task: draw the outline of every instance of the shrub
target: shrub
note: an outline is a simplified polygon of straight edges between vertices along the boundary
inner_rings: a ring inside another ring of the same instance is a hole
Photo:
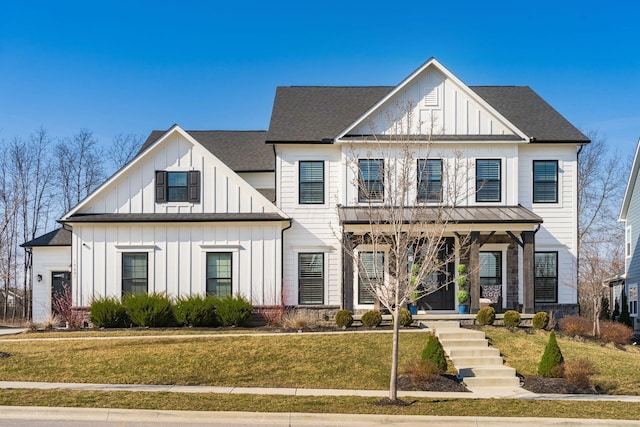
[[[626,293],[624,291],[622,292],[621,311],[620,315],[617,321],[624,325],[631,327],[633,327],[632,318],[631,320],[628,304]]]
[[[405,308],[401,308],[399,311],[399,326],[402,327],[406,327],[410,326],[413,322],[413,319],[411,314],[409,310]]]
[[[476,316],[477,322],[481,325],[492,325],[495,320],[495,310],[492,306],[488,306],[479,310]]]
[[[380,311],[376,310],[371,310],[363,314],[361,320],[363,324],[368,327],[373,328],[379,326],[382,322],[382,316]]]
[[[409,380],[414,385],[426,383],[432,381],[443,372],[443,371],[438,368],[435,363],[428,359],[422,359],[409,362],[403,365],[402,372]]]
[[[620,323],[609,321],[600,321],[600,338],[603,342],[608,343],[610,342],[619,345],[624,345],[630,343],[634,335],[633,329]]]
[[[562,377],[563,361],[563,355],[557,343],[555,332],[551,331],[548,342],[541,360],[538,366],[538,374],[545,377]]]
[[[509,310],[504,313],[503,322],[506,327],[511,328],[516,328],[520,325],[521,319],[520,313],[514,310]]]
[[[132,323],[137,326],[150,327],[165,327],[170,325],[174,319],[172,303],[166,295],[158,293],[150,294],[131,294],[124,297],[123,301],[126,311],[127,316]]]
[[[233,295],[229,295],[222,298],[216,298],[215,303],[217,318],[220,325],[225,326],[237,326],[239,327],[246,326],[251,322],[253,307],[251,303],[241,295],[231,296]]]
[[[566,316],[561,319],[558,323],[559,329],[563,332],[569,335],[578,336],[587,336],[591,335],[593,325],[592,325],[591,321],[583,317],[577,316]]]
[[[459,304],[465,304],[469,299],[470,294],[469,293],[467,290],[462,289],[457,292],[456,297]]]
[[[293,330],[300,330],[308,328],[314,327],[316,323],[314,319],[307,313],[303,311],[293,310],[289,310],[282,315],[281,319],[280,324],[284,329]]]
[[[124,305],[122,304],[120,300],[114,297],[106,297],[93,300],[90,306],[90,314],[89,319],[94,326],[102,328],[119,328],[124,327],[128,324],[128,319]]]
[[[548,326],[549,322],[549,315],[545,312],[538,312],[533,316],[532,323],[533,328],[538,329],[544,329]]]
[[[573,360],[569,360],[564,363],[564,377],[568,383],[576,387],[583,388],[591,387],[591,377],[598,373],[593,364],[588,360],[580,358]]]
[[[52,297],[51,305],[53,310],[57,313],[56,317],[66,324],[66,327],[74,329],[83,327],[84,313],[73,306],[72,291],[70,285],[64,284],[61,292],[55,293]]]
[[[336,325],[341,328],[346,328],[351,326],[353,322],[353,317],[352,313],[348,310],[341,310],[336,313],[335,318]]]
[[[217,326],[216,307],[216,299],[212,296],[207,296],[193,295],[188,297],[178,299],[174,308],[174,312],[176,320],[179,324],[196,327],[210,327]]]
[[[446,371],[447,367],[447,362],[444,349],[438,339],[433,333],[429,333],[427,337],[427,342],[422,352],[422,359],[430,360],[442,372]]]

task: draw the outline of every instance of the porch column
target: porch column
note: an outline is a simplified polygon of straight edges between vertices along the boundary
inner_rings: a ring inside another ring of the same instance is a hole
[[[476,231],[470,232],[469,253],[469,258],[468,275],[470,283],[470,313],[474,314],[479,311],[480,285],[480,276],[479,253],[480,246],[479,241],[480,233]]]
[[[353,310],[353,267],[354,261],[350,251],[352,245],[350,241],[352,237],[350,233],[343,233],[342,254],[342,265],[343,269],[342,282],[342,309]]]
[[[535,236],[534,232],[528,231],[521,232],[523,247],[523,313],[535,313],[534,287],[535,275],[534,266],[535,244]]]

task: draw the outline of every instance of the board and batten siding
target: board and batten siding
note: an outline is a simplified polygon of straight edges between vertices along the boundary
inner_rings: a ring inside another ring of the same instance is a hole
[[[536,251],[558,251],[558,304],[577,304],[577,164],[575,144],[526,144],[519,147],[519,165],[518,180],[520,188],[520,204],[543,218],[543,223],[536,234]],[[533,160],[558,160],[558,203],[533,203]]]
[[[51,315],[51,286],[52,272],[71,272],[71,246],[40,246],[32,248],[33,257],[32,272],[32,318],[34,322],[45,322]],[[37,275],[42,275],[42,281],[36,280]]]
[[[298,254],[305,252],[324,252],[325,274],[324,304],[336,306],[341,304],[342,261],[341,256],[340,229],[336,205],[340,199],[340,185],[342,181],[340,149],[335,146],[277,145],[276,174],[280,184],[277,190],[277,204],[280,209],[293,219],[291,228],[284,231],[283,290],[287,304],[298,305]],[[323,161],[325,186],[324,205],[299,204],[299,161]]]

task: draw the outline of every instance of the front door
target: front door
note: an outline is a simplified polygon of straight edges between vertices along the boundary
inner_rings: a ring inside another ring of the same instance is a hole
[[[455,285],[453,281],[455,265],[453,261],[447,264],[445,271],[440,273],[436,279],[441,287],[435,292],[423,296],[417,303],[418,309],[427,311],[434,310],[455,310]],[[454,242],[453,238],[447,238],[443,249],[441,252],[441,260],[447,254],[454,250]]]
[[[71,273],[67,271],[62,271],[58,272],[51,272],[51,310],[53,315],[60,315],[58,308],[60,305],[55,303],[55,301],[61,301],[64,297],[66,287],[71,291]]]

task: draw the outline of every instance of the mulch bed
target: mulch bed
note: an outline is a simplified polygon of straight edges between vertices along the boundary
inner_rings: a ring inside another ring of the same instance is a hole
[[[443,374],[434,377],[430,382],[413,383],[407,376],[401,375],[398,378],[398,389],[408,391],[424,391],[447,392],[469,392],[469,391],[460,380],[457,379],[455,375]]]
[[[523,388],[534,393],[545,394],[603,394],[603,391],[596,387],[591,386],[585,387],[578,387],[569,383],[563,378],[550,378],[538,376],[530,376],[524,378],[524,383]]]

